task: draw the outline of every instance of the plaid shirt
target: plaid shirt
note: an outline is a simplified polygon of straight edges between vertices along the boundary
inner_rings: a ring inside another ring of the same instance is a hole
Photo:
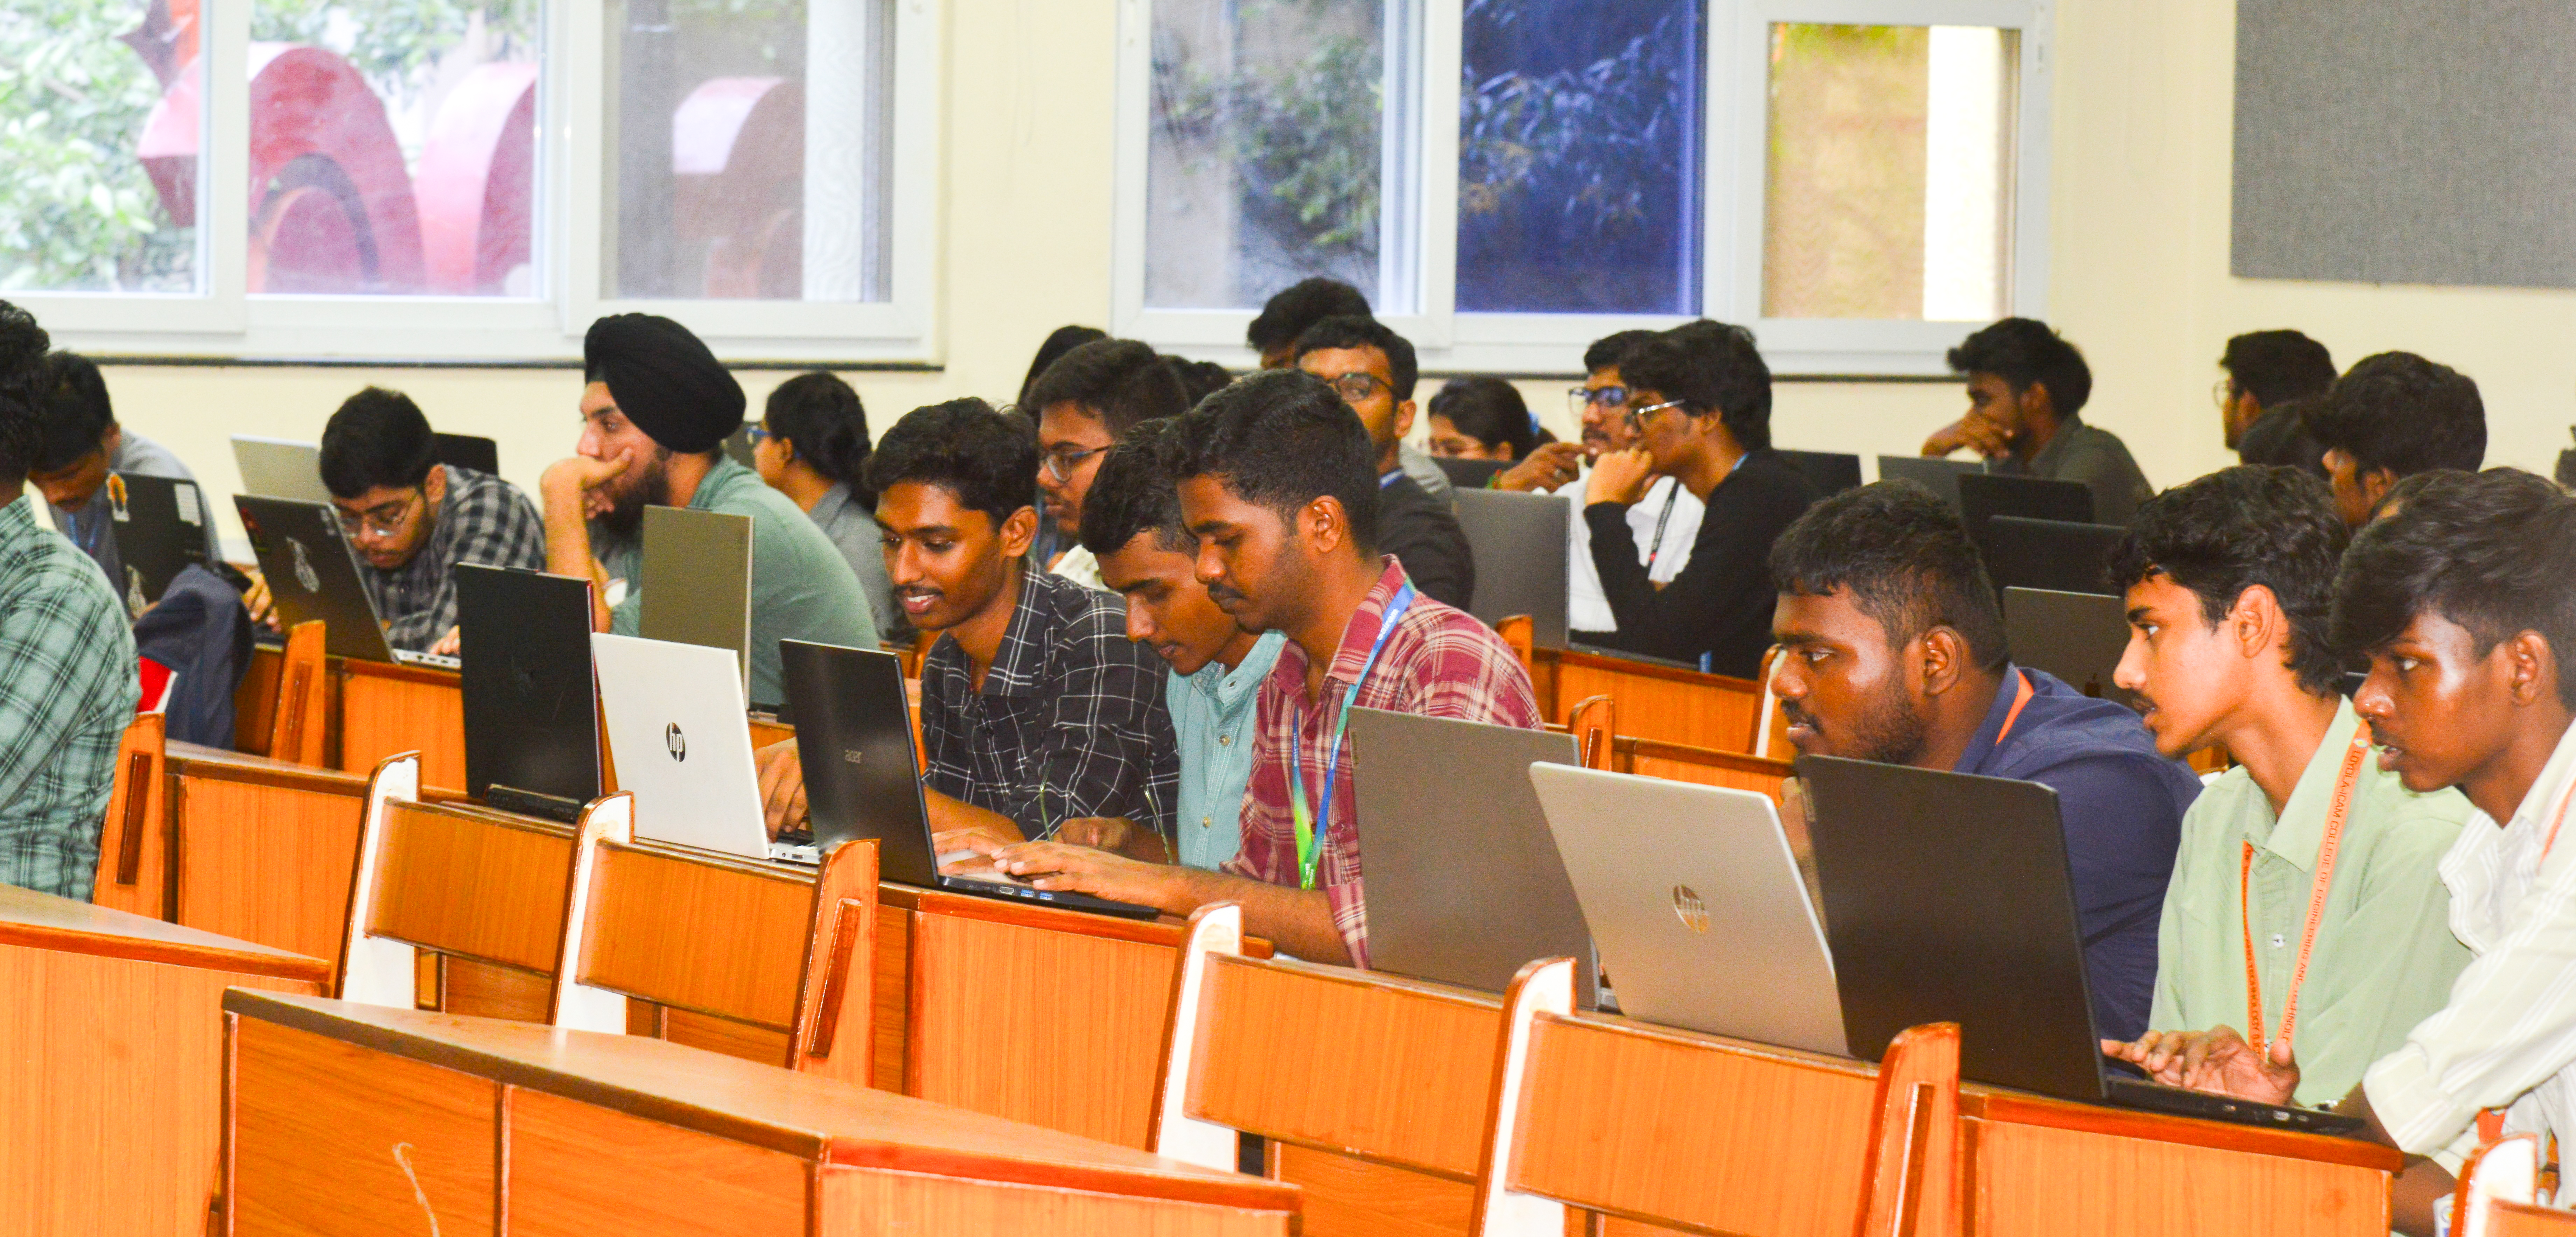
[[[1022,568],[1015,611],[979,693],[967,658],[953,635],[941,635],[923,666],[921,717],[929,788],[1012,819],[1031,839],[1049,837],[1066,819],[1117,816],[1151,824],[1169,839],[1178,781],[1177,741],[1163,699],[1164,663],[1144,645],[1127,640],[1123,599],[1041,571]]]
[[[1356,965],[1368,967],[1367,924],[1356,814],[1357,762],[1346,741],[1334,751],[1333,738],[1344,695],[1366,662],[1387,606],[1406,579],[1400,564],[1388,556],[1383,574],[1350,619],[1317,697],[1306,696],[1307,656],[1293,640],[1282,648],[1276,665],[1261,689],[1255,762],[1242,814],[1242,850],[1223,870],[1269,883],[1294,886],[1300,882],[1290,779],[1299,779],[1307,796],[1321,794],[1328,769],[1339,760],[1318,867],[1318,880]],[[1529,678],[1510,647],[1489,627],[1455,609],[1417,594],[1359,688],[1357,706],[1535,730],[1543,724]]]
[[[63,537],[37,527],[24,497],[0,509],[0,882],[85,901],[90,897],[120,739],[139,704],[138,662],[126,614],[94,563]]]
[[[424,652],[458,622],[454,565],[461,563],[538,570],[545,569],[544,528],[535,506],[519,489],[491,474],[442,465],[447,479],[442,507],[431,514],[436,526],[418,552],[403,567],[387,573],[359,558],[360,573],[380,618],[388,623],[387,642],[396,649]]]

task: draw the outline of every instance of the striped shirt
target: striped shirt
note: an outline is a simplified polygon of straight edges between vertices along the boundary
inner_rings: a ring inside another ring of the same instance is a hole
[[[463,563],[543,571],[545,564],[544,529],[535,506],[522,492],[497,476],[441,464],[446,478],[441,506],[430,515],[434,529],[412,558],[401,567],[387,572],[359,559],[360,573],[379,619],[387,623],[387,643],[399,650],[426,651],[458,623],[454,566]]]
[[[0,507],[0,882],[84,901],[91,895],[104,816],[113,786],[116,752],[139,703],[138,662],[125,610],[94,563],[68,540],[35,524],[27,497]]]
[[[2576,727],[2570,727],[2511,819],[2501,827],[2485,812],[2472,810],[2439,869],[2451,893],[2450,928],[2475,957],[2452,986],[2448,1004],[2415,1027],[2401,1047],[2368,1068],[2363,1085],[2374,1112],[2401,1150],[2434,1156],[2456,1172],[2459,1158],[2476,1145],[2475,1115],[2483,1108],[2507,1107],[2506,1130],[2576,1135],[2576,836],[2547,849],[2551,813],[2576,773]]]

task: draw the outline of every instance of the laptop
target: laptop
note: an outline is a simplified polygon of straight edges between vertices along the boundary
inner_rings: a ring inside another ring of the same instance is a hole
[[[2093,521],[2093,495],[2083,483],[2026,476],[1984,474],[1959,477],[1959,511],[1982,555],[1988,552],[1986,523],[1994,516],[2003,515],[2086,524]]]
[[[461,644],[460,674],[468,795],[497,808],[571,823],[602,792],[598,719],[591,655],[591,584],[585,579],[462,563],[455,568]]]
[[[2159,1085],[2111,1073],[2099,1047],[2056,793],[2043,784],[1805,755],[1796,762],[1811,805],[1810,829],[1849,1046],[1856,1056],[1878,1057],[1896,1034],[1913,1025],[1948,1021],[1962,1027],[1962,1075],[1978,1081],[2070,1099],[2309,1132],[2354,1133],[2361,1122],[2324,1111],[2261,1104]]]
[[[1623,1014],[1648,1022],[1827,1054],[1851,1056],[1830,950],[1771,798],[1752,792],[1580,768],[1534,765],[1527,770]],[[1377,949],[1373,904],[1372,951]]]
[[[1531,959],[1570,955],[1579,961],[1578,1004],[1597,1006],[1591,934],[1527,772],[1533,764],[1576,765],[1580,760],[1571,735],[1354,707],[1348,727],[1351,754],[1367,775],[1354,780],[1362,870],[1369,896],[1371,968],[1499,994]]]
[[[997,873],[950,875],[938,872],[939,862],[959,855],[937,855],[923,791],[900,659],[894,654],[782,639],[782,676],[797,727],[796,737],[817,853],[856,837],[878,840],[880,875],[903,884],[975,896],[1028,902],[1139,919],[1156,918],[1157,909],[1068,891],[1045,891]]]
[[[231,440],[245,494],[327,503],[331,497],[318,472],[318,444],[248,435],[234,435]]]
[[[102,484],[109,499],[111,532],[125,576],[115,583],[131,617],[138,617],[164,594],[174,578],[190,564],[209,565],[207,514],[200,489],[193,481],[111,472]]]
[[[1567,548],[1573,505],[1556,495],[1462,488],[1456,493],[1456,514],[1471,551],[1478,583],[1470,613],[1490,625],[1510,615],[1530,615],[1534,644],[1558,649],[1566,644],[1569,586]]]
[[[1829,453],[1781,449],[1777,453],[1816,486],[1820,494],[1827,496],[1858,487],[1861,483],[1860,457],[1853,454]]]
[[[1431,458],[1458,493],[1487,488],[1493,477],[1510,468],[1513,462],[1484,459],[1436,456]]]
[[[667,506],[647,506],[643,512],[640,635],[645,638],[725,649],[735,655],[743,690],[747,689],[753,532],[751,517]]]
[[[498,473],[497,442],[489,437],[433,432],[433,455],[436,463],[493,475]]]
[[[2127,530],[2114,526],[1995,514],[1987,521],[1982,551],[1992,581],[1998,589],[2025,588],[2067,592],[2109,594],[2112,590],[2106,579],[2109,560]]]
[[[340,658],[454,669],[458,659],[391,648],[360,575],[357,559],[342,530],[336,508],[324,503],[236,494],[236,507],[284,627],[318,619],[326,624],[326,654]]]
[[[737,662],[725,649],[594,632],[591,639],[603,717],[620,789],[635,796],[635,832],[638,837],[754,859],[772,858]],[[776,858],[795,854],[791,848],[778,848]]]
[[[1879,480],[1911,480],[1925,487],[1957,509],[1960,505],[1958,478],[1963,475],[1985,473],[1987,464],[1981,460],[1955,460],[1928,457],[1880,455],[1877,459]]]
[[[2003,605],[2007,645],[2016,664],[2043,670],[2090,696],[2116,701],[2136,709],[2136,696],[2114,684],[2114,675],[2131,636],[2122,598],[2096,594],[2011,588],[2004,590]]]

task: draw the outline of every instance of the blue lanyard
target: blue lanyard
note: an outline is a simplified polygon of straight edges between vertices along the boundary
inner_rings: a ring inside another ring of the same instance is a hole
[[[1328,751],[1320,807],[1310,806],[1306,799],[1306,777],[1303,771],[1303,729],[1301,713],[1292,723],[1293,748],[1292,775],[1292,816],[1298,853],[1301,889],[1315,889],[1321,849],[1329,828],[1329,810],[1349,713],[1367,676],[1416,596],[1409,579],[1393,596],[1383,614],[1371,650],[1346,692]]]

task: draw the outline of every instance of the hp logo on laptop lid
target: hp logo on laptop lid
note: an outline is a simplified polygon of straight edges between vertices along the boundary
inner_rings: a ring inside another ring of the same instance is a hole
[[[687,745],[685,735],[676,722],[666,725],[665,739],[667,752],[675,762],[684,762],[687,754]]]
[[[1672,900],[1675,913],[1685,927],[1694,933],[1703,934],[1709,932],[1710,924],[1706,906],[1702,898],[1688,886],[1676,884],[1672,891]]]

